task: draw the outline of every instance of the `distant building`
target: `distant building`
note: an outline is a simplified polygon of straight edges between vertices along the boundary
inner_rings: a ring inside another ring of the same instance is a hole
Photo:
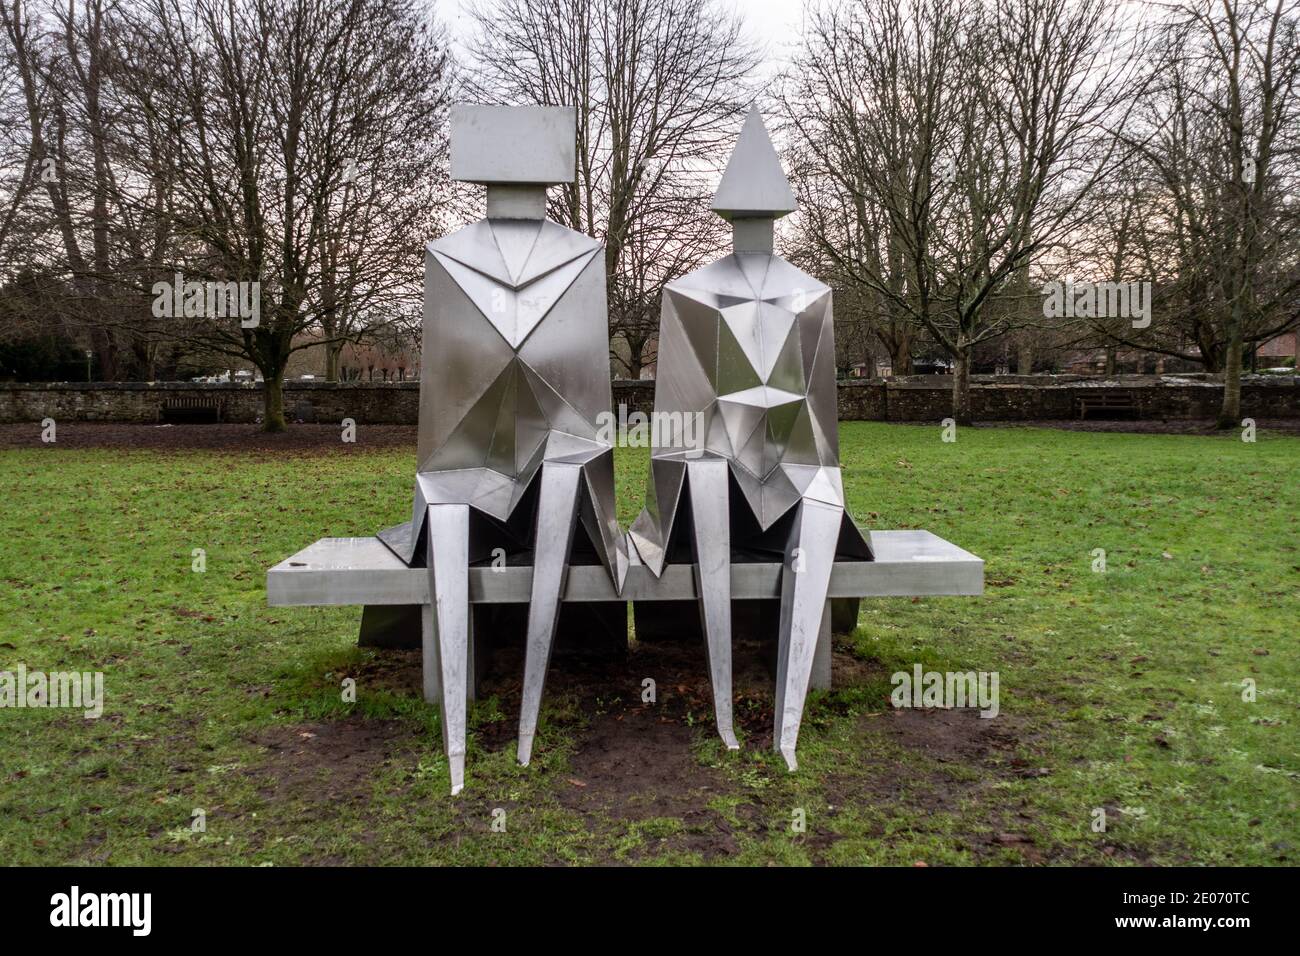
[[[374,381],[397,382],[418,380],[420,363],[419,350],[400,340],[360,344],[346,343],[339,356],[339,378],[343,381]]]
[[[1116,374],[1157,374],[1200,371],[1201,367],[1198,363],[1150,352],[1135,349],[1117,348],[1114,353],[1114,369]],[[1105,375],[1108,354],[1105,349],[1068,350],[1062,354],[1059,369],[1063,374]],[[1195,352],[1195,346],[1189,350]]]
[[[417,381],[419,376],[419,352],[417,343],[395,334],[379,341],[362,344],[345,343],[338,356],[338,376],[340,381]],[[291,356],[286,371],[286,379],[292,381],[326,381],[326,352],[321,335],[313,332],[295,336],[294,344],[297,349]]]
[[[1257,364],[1260,368],[1289,366],[1296,367],[1297,349],[1297,340],[1300,334],[1293,330],[1278,336],[1259,345],[1256,351]]]

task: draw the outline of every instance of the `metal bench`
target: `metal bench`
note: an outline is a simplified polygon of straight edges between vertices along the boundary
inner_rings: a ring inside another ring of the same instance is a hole
[[[1140,410],[1137,396],[1131,390],[1123,389],[1097,388],[1094,395],[1091,391],[1087,394],[1075,396],[1075,404],[1079,420],[1085,419],[1090,411],[1123,412],[1130,413],[1136,416]]]
[[[361,643],[385,644],[384,633],[408,631],[418,625],[422,632],[424,697],[434,703],[440,693],[433,644],[428,570],[408,567],[376,537],[322,539],[271,568],[266,575],[269,606],[364,606]],[[832,604],[871,597],[980,595],[983,591],[983,560],[925,530],[866,531],[875,561],[838,561],[834,567],[819,636],[812,681],[813,688],[828,689],[831,685]],[[690,564],[670,564],[658,578],[635,559],[628,571],[622,594],[616,594],[605,568],[598,565],[571,565],[562,595],[565,602],[603,603],[693,601],[697,598],[694,570]],[[475,565],[468,572],[470,605],[523,603],[529,601],[532,567]],[[779,562],[733,563],[731,583],[733,600],[779,600],[783,567]],[[471,613],[470,697],[484,662],[485,642],[475,640]]]
[[[221,421],[222,408],[220,400],[216,396],[200,395],[183,395],[165,398],[161,408],[161,414],[163,422],[192,424],[207,423],[217,423]]]

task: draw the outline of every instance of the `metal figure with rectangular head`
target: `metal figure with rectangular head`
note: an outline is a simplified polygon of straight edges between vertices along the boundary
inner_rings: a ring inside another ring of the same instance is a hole
[[[581,525],[619,591],[627,569],[627,548],[616,519],[612,446],[598,430],[598,417],[611,409],[605,274],[600,242],[545,219],[547,184],[572,181],[575,169],[575,111],[568,107],[455,106],[450,117],[452,178],[487,185],[487,218],[427,245],[417,468],[412,521],[380,533],[380,539],[409,565],[427,564],[432,601],[423,638],[436,657],[443,731],[454,794],[464,785],[469,615],[468,566],[497,550],[531,552],[533,570],[518,748],[518,761],[528,764],[575,530]]]

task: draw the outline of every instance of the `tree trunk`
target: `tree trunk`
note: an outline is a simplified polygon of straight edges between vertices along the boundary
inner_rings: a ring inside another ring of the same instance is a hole
[[[970,384],[971,355],[969,349],[964,349],[954,358],[952,416],[958,425],[968,425],[972,423]]]
[[[894,340],[894,343],[890,349],[891,371],[894,377],[912,374],[912,361],[910,343],[908,339],[901,337]]]
[[[267,374],[264,370],[264,415],[263,430],[267,432],[282,432],[286,430],[286,424],[284,410],[283,385],[283,370],[279,370],[273,374]]]
[[[1216,373],[1224,371],[1226,364],[1225,356],[1220,348],[1200,343],[1201,363],[1205,372]]]
[[[1017,350],[1017,374],[1022,375],[1031,375],[1033,370],[1033,346],[1029,343],[1025,342],[1018,345]]]
[[[1230,321],[1229,338],[1225,360],[1223,401],[1217,424],[1220,429],[1240,428],[1241,416],[1241,383],[1243,343],[1239,307],[1234,305]]]
[[[332,342],[325,345],[326,354],[325,371],[325,378],[327,382],[339,382],[339,359],[343,345],[343,342]]]
[[[95,345],[96,361],[100,375],[100,381],[107,382],[116,381],[119,376],[118,349],[111,332],[105,326],[101,325],[93,330],[92,337]]]
[[[1116,373],[1116,349],[1112,347],[1105,348],[1105,362],[1104,375],[1108,378],[1114,377]]]

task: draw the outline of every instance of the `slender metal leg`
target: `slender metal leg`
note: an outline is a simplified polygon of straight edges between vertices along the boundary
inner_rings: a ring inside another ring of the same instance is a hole
[[[796,748],[802,715],[823,622],[828,625],[827,595],[839,528],[843,513],[842,507],[804,498],[799,504],[790,536],[782,579],[781,612],[774,728],[774,748],[782,754],[791,772],[797,769]]]
[[[529,765],[547,671],[560,610],[560,600],[567,577],[569,553],[577,521],[579,482],[582,465],[563,462],[545,462],[542,466],[526,644],[525,669],[516,759],[523,766]]]
[[[452,796],[463,789],[466,746],[466,705],[469,673],[469,603],[468,574],[469,506],[457,504],[436,504],[428,507],[428,544],[427,559],[432,607],[429,616],[432,627],[424,629],[424,669],[426,698],[435,691],[439,699],[444,746],[449,762]]]
[[[732,678],[732,641],[728,483],[729,464],[724,458],[687,460],[687,480],[690,488],[696,588],[706,646],[718,732],[729,750],[739,749],[733,725]]]

